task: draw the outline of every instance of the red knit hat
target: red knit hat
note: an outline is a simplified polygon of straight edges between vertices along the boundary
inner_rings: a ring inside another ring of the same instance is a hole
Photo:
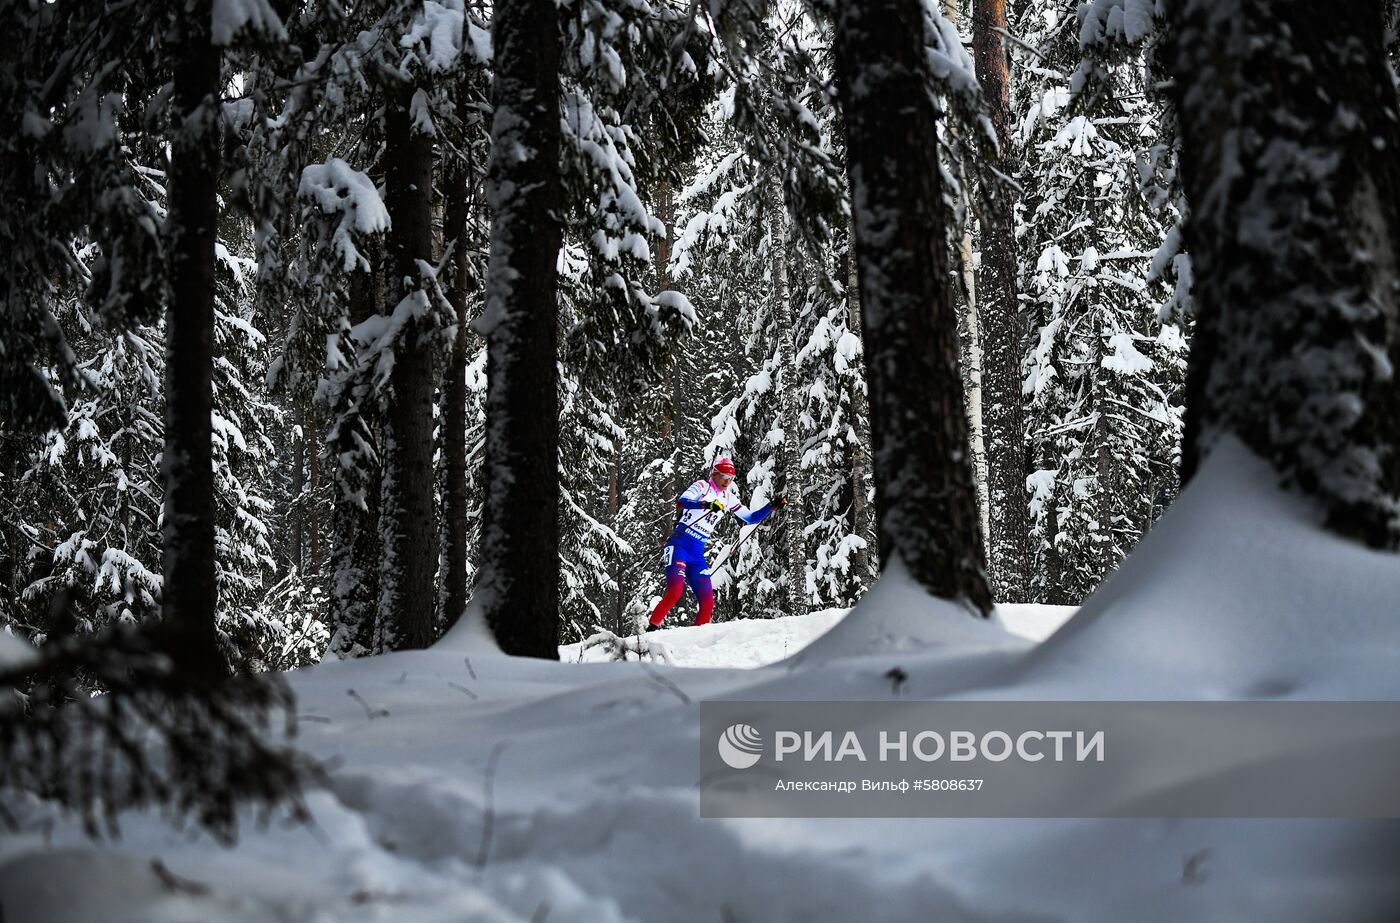
[[[720,457],[715,462],[712,468],[712,475],[717,473],[726,475],[731,478],[735,477],[736,471],[735,467],[731,460],[727,457]]]

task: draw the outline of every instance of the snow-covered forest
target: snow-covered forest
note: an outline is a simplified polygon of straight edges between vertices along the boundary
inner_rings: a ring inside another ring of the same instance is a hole
[[[210,346],[218,640],[229,661],[258,671],[428,644],[459,618],[481,575],[488,432],[489,251],[493,238],[491,9],[435,4],[269,6],[215,3],[220,108],[210,128],[215,225]],[[600,627],[627,634],[649,614],[662,582],[660,547],[674,524],[673,499],[723,454],[738,464],[740,493],[756,508],[781,493],[790,505],[718,572],[718,619],[777,617],[852,605],[879,575],[869,411],[842,136],[826,16],[800,4],[778,4],[742,21],[667,6],[583,4],[562,25],[557,78],[559,251],[552,327],[557,380],[544,397],[557,417],[558,500],[551,506],[527,484],[529,513],[511,502],[505,516],[558,518],[559,641],[576,641]],[[971,6],[927,10],[928,84],[951,114],[938,129],[947,179],[940,200],[974,450],[989,577],[1002,601],[1079,603],[1135,544],[1177,491],[1190,267],[1174,246],[1178,207],[1144,165],[1170,162],[1171,144],[1136,48],[1108,67],[1102,96],[1090,104],[1072,91],[1081,53],[1074,4],[1031,1],[1009,11],[1018,40],[1005,46]],[[33,352],[16,357],[11,413],[48,424],[6,433],[4,592],[0,620],[36,642],[49,636],[55,593],[71,592],[80,632],[153,619],[162,605],[163,442],[175,344],[161,234],[175,177],[169,47],[149,47],[148,74],[128,65],[104,72],[129,36],[180,26],[130,10],[97,45],[77,3],[67,19],[14,12],[36,49],[17,68],[67,67],[54,86],[16,84],[14,156],[43,161],[50,183],[84,182],[26,210],[9,229],[17,295],[8,322]],[[995,72],[997,99],[981,90],[973,40],[998,46],[978,60]]]
[[[0,922],[22,919],[802,919],[1321,919],[1360,919],[1400,897],[1375,863],[1309,862],[1316,848],[1397,858],[1393,829],[1317,822],[1132,822],[726,825],[694,816],[694,702],[708,698],[1252,699],[1400,699],[1400,390],[1399,3],[1368,0],[1321,12],[1281,0],[229,0],[0,0],[0,457],[0,823]],[[703,563],[673,571],[690,510],[710,512]],[[664,599],[703,566],[715,620],[692,628],[701,585]],[[1082,863],[1123,873],[1094,894],[1069,880]],[[996,884],[998,866],[1043,865],[1047,880]],[[172,820],[205,837],[181,871]],[[318,849],[301,884],[270,869]],[[1182,870],[1214,849],[1234,858],[1209,874]],[[692,854],[715,852],[715,869],[687,876]],[[253,833],[268,815],[301,823]]]

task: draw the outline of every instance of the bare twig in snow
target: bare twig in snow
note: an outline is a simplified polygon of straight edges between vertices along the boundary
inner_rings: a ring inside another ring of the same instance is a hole
[[[210,891],[210,887],[206,884],[178,876],[169,869],[160,858],[153,858],[150,863],[152,871],[168,893],[196,896],[207,895]]]
[[[347,695],[359,703],[364,710],[368,718],[372,720],[379,717],[387,717],[390,713],[387,708],[372,708],[366,700],[354,689],[347,689]]]
[[[494,825],[494,779],[502,753],[508,745],[509,741],[503,739],[494,745],[488,758],[484,782],[484,813],[482,838],[476,862],[478,878],[484,870],[489,855]]]
[[[672,681],[658,672],[652,665],[644,661],[639,661],[639,663],[655,683],[671,692],[684,704],[688,706],[692,704],[692,700]]]

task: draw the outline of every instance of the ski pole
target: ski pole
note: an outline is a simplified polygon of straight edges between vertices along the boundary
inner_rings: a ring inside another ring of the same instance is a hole
[[[731,548],[727,548],[711,567],[712,571],[722,566],[732,555],[738,551],[747,540],[761,528],[762,522],[753,527],[748,533],[742,537],[738,543]]]
[[[738,551],[747,540],[761,528],[762,522],[740,540],[731,553],[731,556]]]
[[[738,551],[747,540],[761,528],[762,522],[761,522],[738,542],[731,551],[727,552],[723,559],[713,567],[717,567]],[[781,512],[786,509],[787,503],[784,498],[782,504],[774,512]]]

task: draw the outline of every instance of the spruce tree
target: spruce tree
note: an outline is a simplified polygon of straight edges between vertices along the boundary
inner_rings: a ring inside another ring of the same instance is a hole
[[[976,72],[997,138],[996,174],[983,180],[984,199],[990,207],[980,227],[981,256],[976,283],[976,313],[980,347],[981,410],[985,442],[989,523],[987,554],[995,599],[1007,602],[1024,602],[1028,599],[1027,518],[1025,434],[1021,380],[1022,343],[1017,284],[1017,249],[1014,235],[1012,193],[1006,180],[1016,172],[1010,111],[1008,59],[1002,35],[1007,29],[1006,0],[976,0],[972,17]]]
[[[473,600],[503,650],[513,654],[558,659],[559,587],[558,436],[556,262],[561,240],[560,215],[562,196],[559,174],[559,34],[554,4],[542,0],[505,0],[495,7],[492,23],[494,65],[492,139],[486,194],[492,209],[491,250],[486,287],[486,306],[477,328],[486,339],[488,355],[482,527],[482,565]]]
[[[467,380],[468,366],[479,347],[470,325],[479,308],[482,270],[480,253],[485,247],[484,206],[481,193],[487,142],[481,110],[486,95],[485,74],[482,67],[471,67],[451,86],[459,137],[454,157],[444,157],[442,169],[444,239],[451,256],[447,293],[455,315],[456,327],[442,389],[442,414],[440,440],[443,457],[443,511],[442,624],[449,629],[464,612],[469,592],[469,550],[472,546],[470,523],[473,514],[469,472],[471,392]]]
[[[175,56],[169,214],[165,229],[171,264],[171,300],[167,313],[168,356],[166,370],[165,436],[161,462],[165,489],[163,513],[162,617],[181,638],[179,649],[193,669],[213,675],[228,671],[217,644],[215,617],[217,601],[212,443],[215,253],[218,213],[216,194],[220,161],[219,106],[221,59],[211,38],[212,15],[209,0],[188,0],[176,17],[171,45]]]
[[[941,173],[934,144],[938,116],[928,92],[924,9],[913,0],[850,0],[838,7],[835,44],[837,77],[845,127],[869,385],[881,564],[897,557],[915,581],[935,596],[966,601],[980,617],[990,613],[991,599],[982,568],[976,497],[968,455],[968,434],[958,362],[957,326],[949,277]]]
[[[438,556],[434,498],[433,409],[437,383],[435,331],[438,291],[434,281],[423,276],[432,270],[433,137],[413,111],[426,104],[421,88],[411,82],[389,89],[385,115],[385,204],[391,224],[387,239],[384,315],[397,330],[384,423],[384,463],[380,515],[383,556],[381,570],[381,629],[386,649],[423,648],[434,640],[437,603],[435,584]]]
[[[1178,248],[1179,202],[1160,186],[1172,167],[1173,128],[1146,76],[1145,33],[1134,33],[1134,43],[1102,61],[1081,65],[1080,22],[1068,0],[1039,0],[1023,8],[1018,24],[1016,95],[1022,102],[1015,134],[1022,154],[1018,180],[1024,192],[1018,216],[1026,348],[1025,364],[1035,597],[1043,602],[1075,604],[1093,590],[1138,542],[1176,494],[1186,347],[1190,332],[1188,259]]]
[[[1184,474],[1188,479],[1219,437],[1232,434],[1272,463],[1286,484],[1317,500],[1330,530],[1380,549],[1400,546],[1400,391],[1393,380],[1400,351],[1396,242],[1400,237],[1395,150],[1400,141],[1400,107],[1386,54],[1382,5],[1362,2],[1331,8],[1326,14],[1279,0],[1179,0],[1168,5],[1162,61],[1180,128],[1182,183],[1190,208],[1183,239],[1195,262],[1197,325],[1188,378]],[[1089,21],[1099,31],[1110,28],[1107,16]]]

